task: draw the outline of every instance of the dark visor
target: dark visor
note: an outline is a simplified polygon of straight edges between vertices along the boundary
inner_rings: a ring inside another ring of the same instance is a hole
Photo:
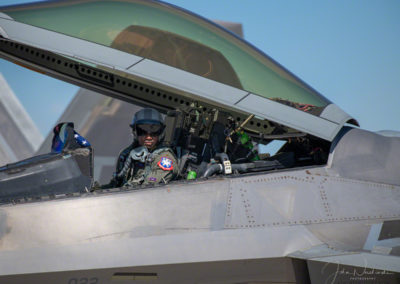
[[[149,135],[156,136],[160,135],[163,129],[162,125],[156,124],[139,124],[141,125],[136,125],[136,133],[138,136]]]

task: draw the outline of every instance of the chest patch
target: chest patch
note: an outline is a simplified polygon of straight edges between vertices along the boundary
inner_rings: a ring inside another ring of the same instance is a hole
[[[161,157],[160,161],[157,164],[160,168],[166,171],[174,170],[173,169],[173,161],[170,159],[166,157]]]

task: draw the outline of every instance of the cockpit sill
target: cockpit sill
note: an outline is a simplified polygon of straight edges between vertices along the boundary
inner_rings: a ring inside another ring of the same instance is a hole
[[[208,182],[221,181],[225,181],[229,182],[244,178],[258,176],[262,179],[268,178],[272,174],[283,174],[287,172],[304,171],[310,172],[310,170],[321,169],[325,168],[327,165],[315,165],[311,166],[307,166],[295,168],[276,169],[245,173],[233,173],[229,175],[217,175],[189,180],[184,179],[174,180],[167,184],[142,185],[138,186],[126,186],[108,189],[99,189],[92,191],[86,188],[86,192],[76,192],[30,196],[14,199],[10,199],[2,200],[0,197],[0,207],[7,206],[15,206],[25,204],[47,202],[53,202],[65,200],[85,198],[90,198],[100,196],[112,195],[116,194],[137,193],[150,190],[165,191],[169,192],[175,188],[184,185],[207,184]]]

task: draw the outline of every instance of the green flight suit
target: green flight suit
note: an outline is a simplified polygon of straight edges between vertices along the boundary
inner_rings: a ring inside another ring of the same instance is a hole
[[[133,143],[121,151],[117,160],[116,171],[113,177],[109,183],[94,188],[91,190],[112,188],[126,186],[148,185],[151,184],[166,183],[173,179],[179,173],[177,160],[175,155],[171,149],[167,147],[161,146],[158,147],[149,153],[146,148]],[[140,157],[141,160],[136,157],[131,157],[131,154],[141,149],[146,151],[145,157]],[[127,162],[130,158],[131,158],[131,161]],[[165,165],[165,163],[169,163],[169,165]],[[163,159],[163,164],[160,163]]]
[[[141,160],[134,160],[133,164],[127,174],[125,178],[126,182],[125,182],[124,186],[146,185],[162,183],[167,183],[175,177],[178,173],[178,167],[177,160],[174,153],[170,148],[166,147],[160,146],[148,154],[146,158]],[[134,151],[135,149],[131,150]]]

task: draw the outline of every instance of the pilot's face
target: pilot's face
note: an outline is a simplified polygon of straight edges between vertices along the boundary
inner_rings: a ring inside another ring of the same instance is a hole
[[[151,150],[157,145],[159,141],[160,129],[159,127],[153,127],[157,125],[137,125],[136,130],[137,135],[138,137],[138,141],[140,146],[144,146]]]

